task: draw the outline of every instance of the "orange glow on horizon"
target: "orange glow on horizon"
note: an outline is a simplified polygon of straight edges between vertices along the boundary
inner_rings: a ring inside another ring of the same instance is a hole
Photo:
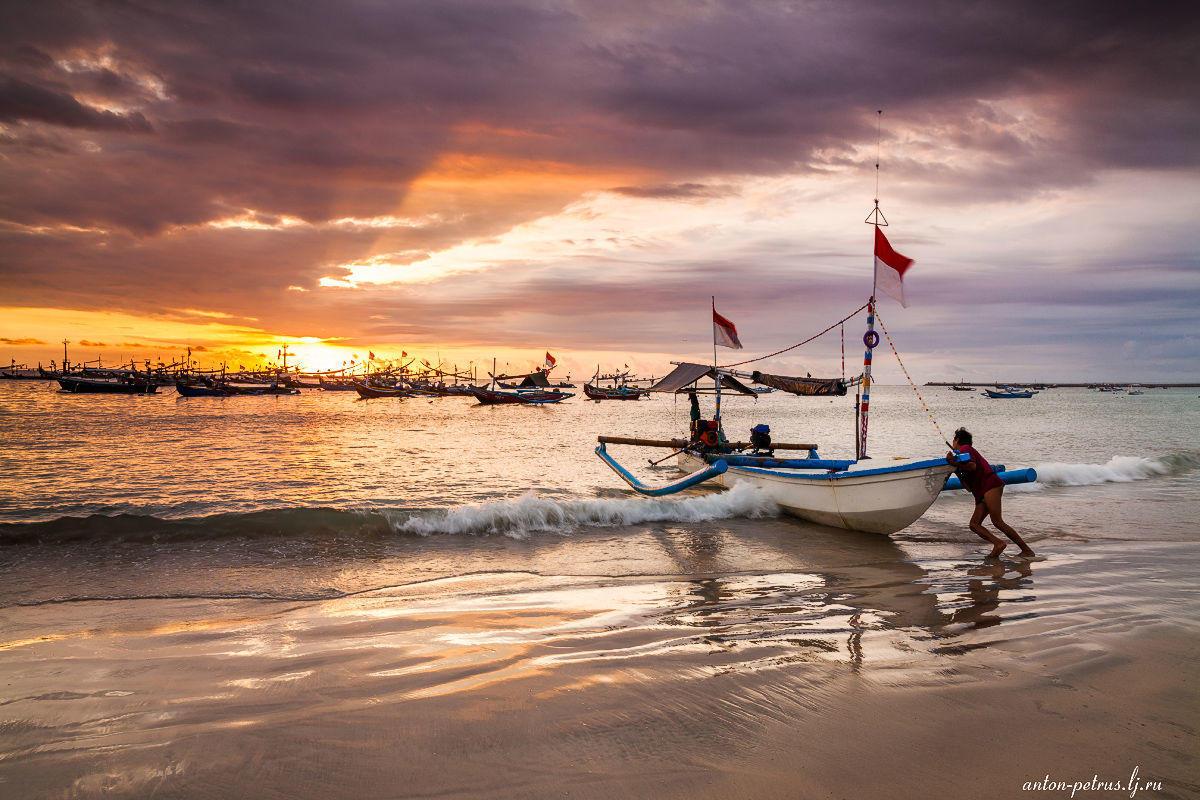
[[[350,344],[338,339],[288,336],[212,320],[219,312],[188,311],[197,321],[151,318],[111,312],[87,312],[59,309],[0,308],[0,367],[14,362],[32,367],[62,362],[64,338],[68,340],[67,357],[72,364],[100,362],[106,365],[182,362],[191,348],[191,360],[205,370],[225,366],[234,372],[242,366],[255,370],[282,363],[282,348],[287,346],[287,365],[311,372],[335,371],[353,366],[357,369],[404,363],[417,370],[424,363],[464,373],[473,372],[481,383],[494,368],[498,374],[523,374],[543,366],[546,351],[558,360],[550,379],[583,383],[599,368],[602,374],[623,370],[626,363],[634,375],[663,375],[676,354],[611,352],[600,350],[566,350],[549,343],[541,349],[464,344],[388,343]]]

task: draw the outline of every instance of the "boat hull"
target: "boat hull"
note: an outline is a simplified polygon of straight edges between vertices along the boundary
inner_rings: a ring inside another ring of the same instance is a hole
[[[994,399],[1027,399],[1032,397],[1037,392],[999,392],[991,390],[985,390],[984,394],[988,397]]]
[[[407,391],[400,389],[369,386],[365,384],[355,383],[354,387],[361,398],[365,399],[382,398],[404,398],[410,395]]]
[[[593,386],[585,383],[583,387],[584,394],[588,399],[597,400],[637,400],[643,396],[649,396],[649,393],[644,390],[636,389],[607,389]]]
[[[107,394],[152,394],[157,392],[157,385],[149,382],[127,383],[65,377],[59,377],[57,380],[64,391],[72,393]]]
[[[834,473],[822,472],[806,474],[795,470],[778,470],[731,466],[715,480],[728,488],[746,482],[763,489],[787,513],[819,524],[850,530],[888,534],[904,529],[919,519],[936,499],[952,470],[950,465],[938,458],[899,466]],[[685,452],[678,455],[679,468],[688,473],[708,468],[708,463],[699,456]]]
[[[559,402],[574,395],[565,392],[543,391],[519,391],[506,392],[475,388],[470,393],[476,398],[480,404],[487,405],[512,404],[545,404]]]

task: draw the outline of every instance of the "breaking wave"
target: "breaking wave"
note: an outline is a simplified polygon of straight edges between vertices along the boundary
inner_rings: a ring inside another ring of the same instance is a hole
[[[514,500],[499,500],[445,509],[360,509],[310,508],[282,509],[171,519],[142,514],[69,516],[47,521],[0,524],[0,545],[94,541],[108,542],[208,541],[230,539],[324,541],[330,537],[374,542],[399,535],[416,536],[449,535],[502,535],[521,539],[533,532],[567,532],[583,526],[611,527],[663,521],[692,522],[739,517],[753,518],[779,515],[779,509],[765,493],[747,484],[727,491],[668,498],[590,499],[552,499],[530,492]]]
[[[1108,483],[1121,483],[1189,472],[1200,466],[1200,453],[1190,452],[1171,455],[1156,459],[1131,456],[1114,456],[1105,464],[1073,464],[1057,462],[1049,462],[1035,465],[1038,484],[1057,486],[1081,486]]]
[[[539,531],[561,531],[583,526],[620,526],[659,521],[694,522],[738,517],[755,518],[779,515],[779,508],[766,493],[748,484],[740,484],[725,492],[668,499],[623,499],[557,500],[537,496],[531,492],[514,501],[498,501],[454,508],[445,512],[412,516],[397,525],[397,530],[422,535],[447,534],[501,534],[518,537]]]

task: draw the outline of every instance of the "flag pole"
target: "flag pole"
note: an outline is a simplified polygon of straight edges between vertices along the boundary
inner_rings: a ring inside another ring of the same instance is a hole
[[[713,359],[715,391],[715,406],[714,419],[718,424],[718,437],[720,437],[720,412],[721,390],[721,379],[717,369],[717,350],[715,318],[715,296],[712,296],[712,309],[714,321],[713,330]]]
[[[862,340],[865,346],[862,388],[858,406],[858,427],[856,431],[856,460],[867,459],[867,440],[871,378],[872,354],[873,348],[878,342],[878,334],[874,332],[875,302],[877,287],[877,271],[874,264],[874,247],[873,245],[872,282],[872,290],[868,302],[867,329]],[[873,225],[876,235],[882,218],[883,226],[887,224],[879,208],[879,183],[881,118],[883,111],[877,110],[877,153],[875,165],[876,173],[876,188],[874,202],[874,209],[864,222]]]

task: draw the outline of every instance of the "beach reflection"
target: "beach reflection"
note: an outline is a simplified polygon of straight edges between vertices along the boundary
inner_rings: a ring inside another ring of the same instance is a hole
[[[742,652],[740,667],[748,669],[805,660],[837,661],[857,670],[865,666],[894,667],[912,666],[989,644],[968,636],[970,632],[996,626],[1007,618],[1031,618],[1033,614],[1032,565],[1027,560],[991,561],[975,566],[957,560],[921,560],[886,537],[835,532],[811,526],[792,525],[791,539],[771,543],[780,546],[779,560],[804,570],[747,575],[720,574],[698,577],[680,585],[688,590],[679,608],[662,613],[664,624],[702,629],[694,640],[714,654],[721,652],[726,669],[733,664],[729,654]],[[660,543],[682,570],[703,571],[728,566],[729,554],[722,552],[722,543],[730,541],[719,534],[661,537]],[[967,638],[960,647],[947,646],[946,638]]]
[[[1023,601],[1035,599],[1027,593],[1032,586],[1032,565],[1026,560],[1010,564],[997,561],[990,561],[966,571],[968,577],[966,589],[962,596],[970,604],[954,609],[949,616],[948,624],[966,624],[973,628],[978,629],[999,625],[1004,619],[1000,611],[1003,602]],[[1017,596],[1002,597],[1002,592],[1017,592]]]

